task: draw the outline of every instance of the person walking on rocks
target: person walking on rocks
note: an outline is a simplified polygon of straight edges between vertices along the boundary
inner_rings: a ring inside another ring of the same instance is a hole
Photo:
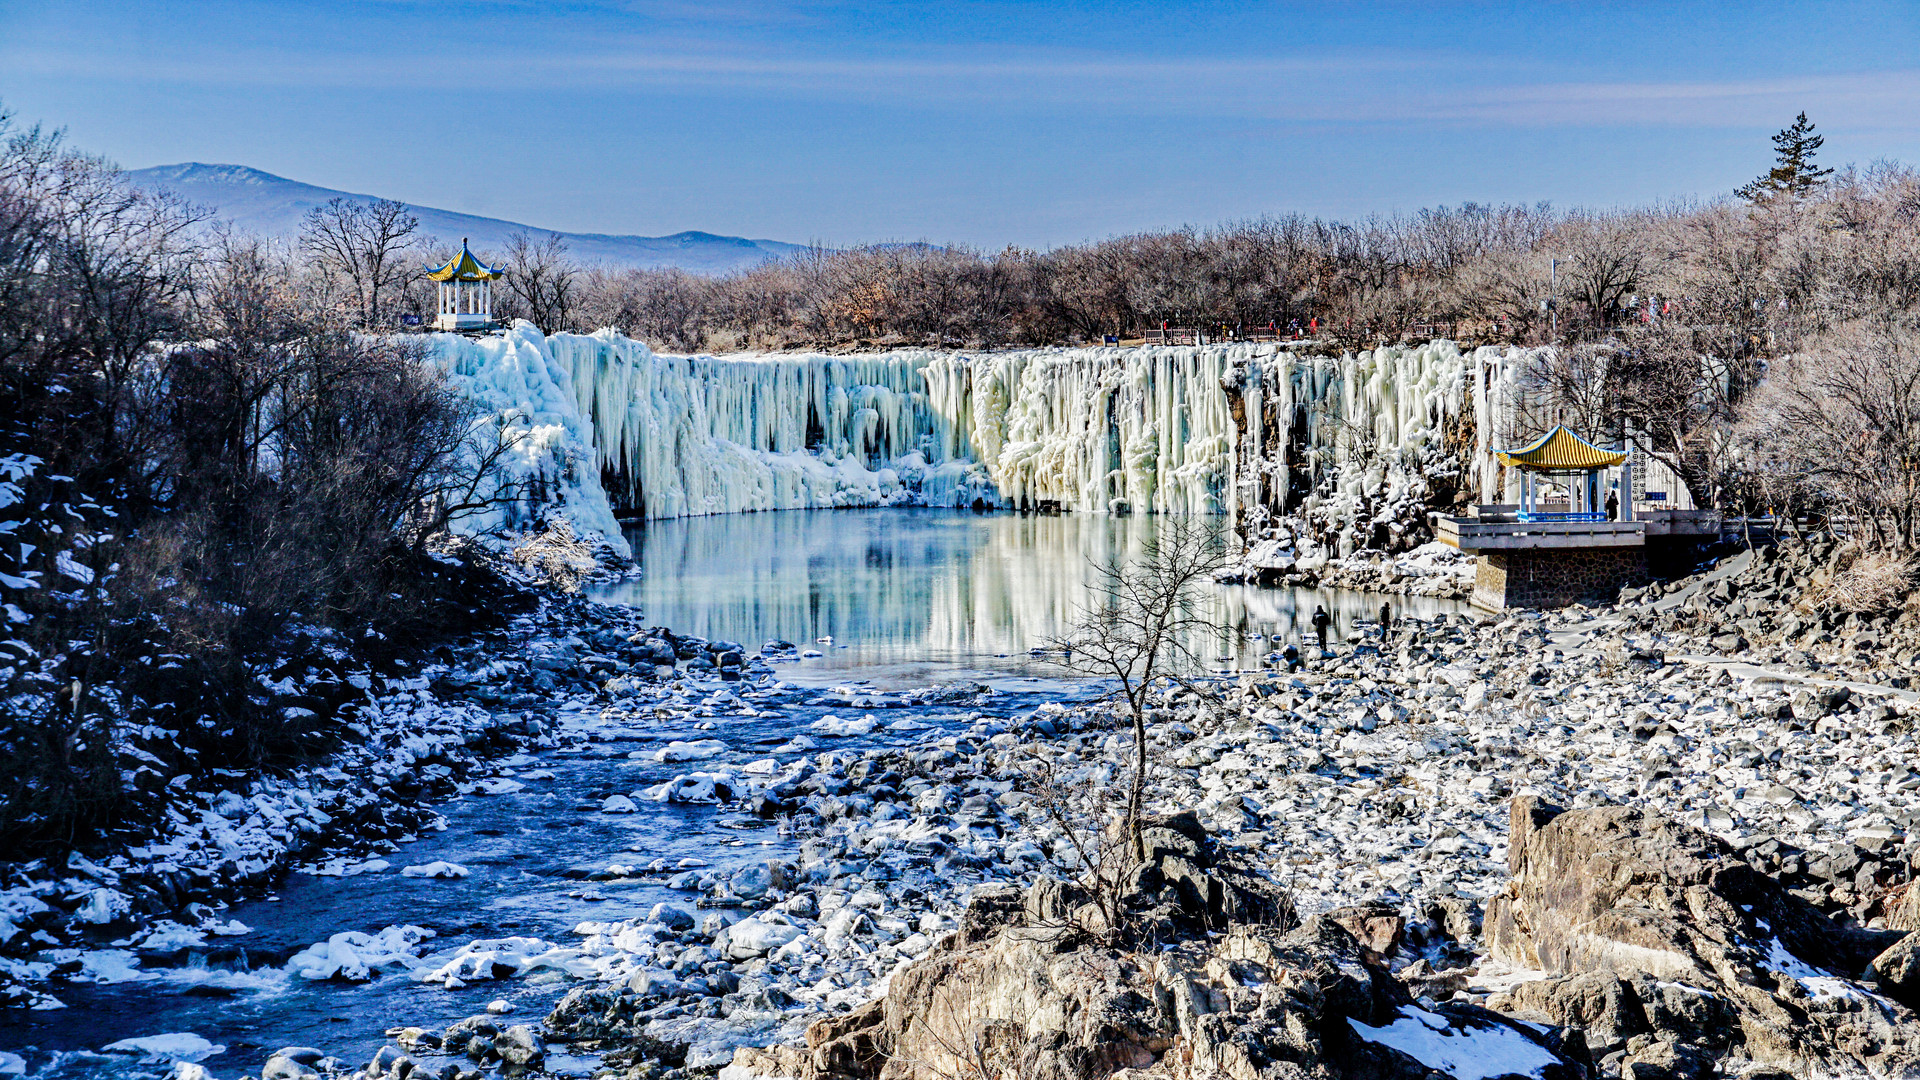
[[[1323,652],[1328,648],[1328,634],[1331,618],[1322,606],[1317,605],[1311,621],[1317,635],[1320,647]]]
[[[1383,601],[1379,611],[1380,636],[1383,644],[1389,639],[1391,623],[1390,604]]]

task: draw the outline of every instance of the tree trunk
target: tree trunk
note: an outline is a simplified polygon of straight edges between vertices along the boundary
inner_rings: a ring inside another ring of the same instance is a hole
[[[1147,764],[1146,729],[1142,705],[1135,705],[1133,709],[1133,724],[1136,743],[1135,763],[1128,803],[1128,831],[1137,861],[1144,863],[1146,859],[1141,816],[1141,808]]]

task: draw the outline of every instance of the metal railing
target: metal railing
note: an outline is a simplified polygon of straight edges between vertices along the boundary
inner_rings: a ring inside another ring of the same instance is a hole
[[[1516,515],[1520,522],[1602,522],[1610,520],[1607,514],[1600,512],[1523,512]]]

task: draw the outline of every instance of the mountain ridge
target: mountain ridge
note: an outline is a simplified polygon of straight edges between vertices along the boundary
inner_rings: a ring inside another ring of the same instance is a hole
[[[464,237],[476,248],[501,250],[508,235],[522,230],[537,239],[556,234],[568,243],[570,257],[581,263],[652,269],[676,268],[692,273],[715,275],[751,268],[804,249],[804,245],[689,230],[663,236],[566,232],[407,202],[408,209],[421,222],[421,232],[447,242]],[[297,236],[302,216],[336,197],[370,202],[379,196],[335,190],[283,177],[246,165],[185,162],[129,171],[125,175],[135,186],[152,191],[169,190],[194,203],[206,206],[239,227],[267,236]]]

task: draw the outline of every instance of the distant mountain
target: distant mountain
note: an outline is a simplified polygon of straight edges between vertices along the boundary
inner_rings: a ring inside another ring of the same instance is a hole
[[[304,214],[336,197],[370,201],[375,197],[338,191],[283,178],[247,166],[186,163],[131,171],[126,174],[132,183],[149,190],[170,190],[197,204],[216,209],[220,216],[249,231],[272,236],[297,236]],[[660,237],[559,232],[569,246],[569,256],[582,263],[651,268],[677,267],[690,273],[715,274],[750,268],[799,250],[801,245],[688,231]],[[409,204],[409,209],[419,219],[422,232],[453,244],[466,237],[474,248],[501,251],[509,234],[524,230],[538,239],[554,232],[512,222]]]

